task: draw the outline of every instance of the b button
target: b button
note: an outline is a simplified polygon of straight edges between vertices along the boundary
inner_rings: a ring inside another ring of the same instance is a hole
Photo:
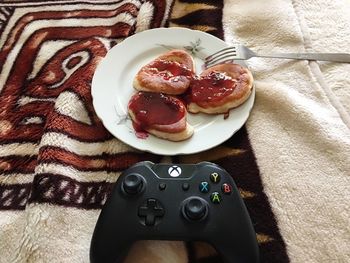
[[[230,194],[232,191],[232,186],[230,184],[224,183],[221,188],[222,188],[222,192],[225,194]]]

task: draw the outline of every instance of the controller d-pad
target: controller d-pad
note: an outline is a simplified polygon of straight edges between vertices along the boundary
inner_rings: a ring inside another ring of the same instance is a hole
[[[157,200],[153,198],[149,198],[144,204],[139,207],[138,211],[138,215],[141,219],[141,223],[148,226],[153,226],[157,223],[157,218],[160,218],[164,216],[165,212],[164,208],[162,206]]]

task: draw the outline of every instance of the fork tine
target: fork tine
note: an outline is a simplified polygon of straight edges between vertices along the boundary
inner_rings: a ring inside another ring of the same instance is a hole
[[[207,61],[205,61],[205,66],[208,67],[210,65],[218,64],[219,60],[220,61],[224,62],[228,60],[233,60],[236,54],[236,52],[224,52],[226,53],[221,54],[218,56],[211,59]]]
[[[236,52],[234,51],[236,50],[235,46],[231,46],[226,48],[225,48],[218,51],[206,57],[205,60],[206,61],[210,60],[215,57],[221,55],[221,53],[228,51]]]
[[[204,68],[206,69],[210,67],[214,66],[218,64],[231,63],[233,63],[234,59],[230,58],[228,59],[226,59],[217,63],[216,62],[212,63],[214,62],[206,63],[204,64]]]
[[[232,54],[234,55],[236,54],[236,50],[228,50],[224,52],[222,52],[220,53],[215,56],[211,56],[211,58],[205,60],[208,61],[209,61],[219,58],[228,54]]]
[[[236,51],[231,50],[227,50],[229,51],[223,52],[221,53],[216,56],[212,56],[212,58],[204,60],[208,63],[211,63],[209,62],[219,60],[228,56],[234,56],[236,55]]]

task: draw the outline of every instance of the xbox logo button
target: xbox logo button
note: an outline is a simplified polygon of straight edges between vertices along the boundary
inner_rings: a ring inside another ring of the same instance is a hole
[[[168,169],[168,174],[172,177],[176,177],[180,176],[182,171],[180,167],[178,166],[174,166],[176,165],[172,166]]]

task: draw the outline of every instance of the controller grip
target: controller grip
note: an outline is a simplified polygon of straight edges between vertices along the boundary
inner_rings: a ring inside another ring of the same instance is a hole
[[[234,233],[231,237],[231,242],[224,242],[217,240],[217,242],[213,243],[213,246],[220,255],[225,263],[259,263],[259,249],[257,243],[253,241],[245,240],[246,242],[241,243],[241,240],[235,240],[234,235]]]
[[[90,251],[90,262],[93,263],[122,263],[128,252],[132,244],[132,241],[120,240],[116,240],[116,238],[113,239],[115,240],[96,239],[92,239]]]
[[[90,248],[90,262],[93,263],[113,263],[122,262],[133,242],[130,236],[125,233],[125,229],[126,230],[130,229],[128,224],[122,220],[122,221],[117,217],[118,213],[114,213],[112,207],[107,203],[99,218],[92,236]],[[126,226],[121,229],[120,226]]]
[[[243,255],[237,254],[234,250],[230,249],[226,248],[228,249],[222,249],[220,252],[222,256],[223,261],[226,263],[238,263],[236,262],[243,263],[259,263],[259,258],[257,253],[253,251],[250,252],[250,253]]]

